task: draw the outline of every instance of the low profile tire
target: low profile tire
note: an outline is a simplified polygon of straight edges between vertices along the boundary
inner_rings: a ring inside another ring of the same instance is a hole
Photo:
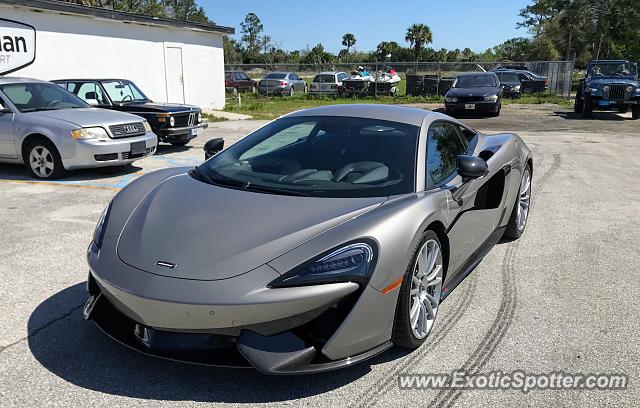
[[[423,233],[416,247],[404,275],[398,299],[393,334],[393,342],[396,346],[409,349],[416,349],[422,345],[430,333],[436,318],[439,307],[444,273],[444,268],[441,244],[437,235],[434,231],[428,230]]]
[[[531,201],[531,172],[529,166],[527,165],[523,174],[514,206],[505,231],[504,236],[509,239],[517,239],[521,237],[525,230],[529,213]]]
[[[499,106],[496,111],[490,113],[490,116],[493,117],[498,117],[500,114],[501,110],[501,106]]]
[[[585,95],[584,98],[582,113],[583,118],[591,118],[593,115],[593,104],[592,99],[590,95]]]
[[[26,148],[23,159],[29,171],[33,177],[40,179],[57,179],[63,177],[67,171],[64,168],[58,151],[54,144],[47,140],[41,139],[30,143]]]
[[[637,120],[640,119],[640,105],[634,105],[632,108],[632,118],[633,120]]]
[[[181,147],[185,146],[190,142],[188,141],[181,141],[177,142],[171,142],[171,145],[175,147]]]

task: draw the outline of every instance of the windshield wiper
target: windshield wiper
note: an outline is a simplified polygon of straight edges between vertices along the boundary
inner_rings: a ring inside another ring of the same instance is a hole
[[[282,195],[303,196],[309,197],[312,195],[307,193],[300,191],[295,190],[283,189],[275,187],[266,186],[253,184],[252,183],[248,183],[243,189],[248,191],[270,193]]]
[[[42,107],[38,108],[30,108],[22,109],[22,112],[34,112],[39,111],[56,110],[61,109],[63,108],[49,107]]]

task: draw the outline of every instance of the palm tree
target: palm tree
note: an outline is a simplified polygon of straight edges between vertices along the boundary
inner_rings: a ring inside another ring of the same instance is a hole
[[[346,47],[347,49],[347,63],[348,61],[348,57],[350,50],[351,47],[356,44],[356,39],[354,35],[350,33],[347,33],[343,35],[342,40],[342,45]]]
[[[416,62],[418,62],[420,53],[422,49],[433,41],[433,37],[431,29],[427,25],[423,24],[412,24],[407,30],[405,38],[405,41],[409,42],[414,51]]]

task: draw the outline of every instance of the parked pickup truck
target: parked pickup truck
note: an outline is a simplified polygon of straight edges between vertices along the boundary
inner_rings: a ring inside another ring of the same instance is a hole
[[[192,139],[201,134],[208,125],[203,119],[201,109],[195,106],[183,104],[154,102],[150,99],[131,81],[124,79],[62,79],[52,81],[83,99],[92,106],[131,113],[145,118],[149,123],[161,142],[169,143],[175,146],[184,146]]]

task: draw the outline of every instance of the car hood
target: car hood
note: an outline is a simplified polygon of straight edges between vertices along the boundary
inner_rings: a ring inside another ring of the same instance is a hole
[[[494,95],[499,92],[497,88],[493,87],[474,87],[472,88],[451,88],[448,92],[448,96],[479,96]]]
[[[199,107],[191,105],[171,103],[153,102],[143,102],[139,103],[127,103],[120,106],[120,110],[127,111],[145,113],[152,113],[156,112],[163,113],[169,113],[191,111],[200,111]]]
[[[110,110],[95,108],[78,108],[76,109],[63,109],[33,112],[42,117],[64,121],[81,127],[104,126],[111,126],[109,125],[144,121],[138,116],[122,112],[117,112]]]
[[[596,79],[590,79],[588,82],[589,85],[595,85],[593,86],[602,85],[621,84],[637,86],[638,82],[632,78],[615,76],[609,77],[599,77]]]
[[[141,201],[130,216],[119,237],[117,251],[119,258],[128,265],[157,275],[194,280],[218,280],[230,278],[247,272],[266,263],[303,243],[336,226],[376,207],[385,201],[385,197],[371,198],[320,198],[289,196],[257,193],[209,185],[184,174],[167,179],[149,192]],[[174,268],[158,265],[158,261],[173,264]]]

